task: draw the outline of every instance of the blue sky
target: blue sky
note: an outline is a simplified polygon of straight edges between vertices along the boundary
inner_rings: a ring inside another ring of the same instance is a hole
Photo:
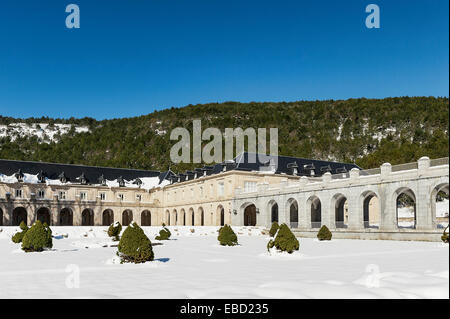
[[[131,0],[127,1],[61,0],[22,1],[2,0],[0,4],[0,115],[19,117],[79,117],[90,116],[98,119],[124,117],[147,114],[157,109],[201,103],[229,101],[283,101],[355,98],[359,97],[378,98],[393,96],[449,96],[449,4],[447,0],[343,1],[257,0]],[[81,29],[65,28],[65,6],[71,3],[79,4],[81,14]],[[365,7],[372,2],[380,6],[381,13],[381,29],[365,28]]]

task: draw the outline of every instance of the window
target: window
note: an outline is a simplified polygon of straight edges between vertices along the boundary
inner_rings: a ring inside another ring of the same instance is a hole
[[[123,193],[119,193],[118,195],[118,199],[121,201],[125,200],[124,199],[124,194]]]
[[[20,189],[16,189],[15,192],[15,197],[18,198],[22,198],[23,194],[22,190]]]
[[[219,182],[218,185],[218,196],[224,196],[224,182]]]
[[[59,191],[59,199],[61,200],[65,200],[66,198],[66,192],[64,191]]]
[[[87,193],[85,192],[80,192],[80,199],[82,200],[86,200],[87,198]]]
[[[106,199],[106,193],[102,192],[100,192],[99,196],[101,201],[105,201]]]
[[[43,190],[38,190],[37,195],[37,197],[41,199],[45,198],[45,191]]]
[[[245,181],[244,184],[244,192],[253,192],[257,191],[256,183],[257,185],[257,183],[253,181]]]
[[[136,194],[136,201],[140,202],[142,199],[142,195],[140,194]]]

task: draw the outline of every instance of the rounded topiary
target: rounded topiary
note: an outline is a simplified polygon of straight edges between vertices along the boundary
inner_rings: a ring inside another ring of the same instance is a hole
[[[24,236],[28,230],[29,229],[27,225],[22,221],[19,226],[22,231],[20,232],[18,232],[12,236],[12,240],[14,243],[18,243],[22,242]]]
[[[234,246],[238,244],[238,241],[237,236],[229,225],[225,225],[219,229],[219,233],[218,238],[220,245],[225,246]]]
[[[39,252],[44,250],[44,248],[53,248],[52,241],[51,232],[50,228],[46,225],[44,226],[38,219],[32,226],[25,234],[22,241],[22,249],[27,252]]]
[[[276,222],[273,222],[271,227],[269,231],[269,233],[270,237],[274,237],[276,234],[279,228],[279,224],[275,221]]]
[[[290,254],[294,252],[295,250],[299,250],[299,242],[298,240],[286,224],[282,224],[279,228],[276,236],[274,240],[270,240],[267,246],[269,252],[271,248],[275,247],[277,250],[287,252]]]
[[[441,240],[445,243],[449,243],[449,231],[448,233],[449,226],[447,226],[444,231],[442,237],[441,235]]]
[[[121,259],[121,262],[143,263],[147,261],[152,261],[154,258],[154,254],[152,249],[152,245],[150,240],[145,234],[143,230],[133,221],[124,231],[119,243],[118,248],[118,255]]]
[[[331,231],[326,227],[328,226],[323,225],[320,229],[317,235],[317,237],[320,241],[327,240],[331,240],[332,236],[332,235]]]
[[[166,228],[164,223],[162,224],[163,228],[159,233],[159,236],[156,236],[155,239],[158,240],[169,240],[171,233],[168,228]]]
[[[113,238],[114,241],[119,241],[119,236],[121,232],[122,228],[121,224],[119,222],[115,222],[109,226],[108,232],[108,236]]]

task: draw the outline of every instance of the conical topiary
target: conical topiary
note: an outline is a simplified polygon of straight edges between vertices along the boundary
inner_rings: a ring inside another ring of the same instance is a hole
[[[28,230],[29,229],[27,225],[22,221],[19,226],[22,231],[20,232],[18,232],[12,236],[12,240],[14,243],[18,243],[22,242],[23,238],[25,234]]]
[[[317,237],[320,241],[327,240],[331,240],[332,236],[332,235],[331,231],[326,227],[328,226],[323,225],[320,229],[317,235]]]
[[[169,240],[171,233],[168,228],[166,228],[164,223],[162,224],[163,228],[159,233],[159,236],[156,236],[155,239],[158,240]]]
[[[152,261],[154,258],[154,254],[152,249],[152,245],[150,240],[145,234],[143,230],[134,222],[127,227],[123,233],[118,246],[118,255],[121,259],[121,262],[143,263],[147,261]]]
[[[109,226],[108,232],[108,236],[113,238],[114,241],[119,241],[119,236],[122,230],[122,227],[120,223],[119,222],[115,222]]]
[[[298,240],[285,223],[280,226],[275,239],[274,240],[270,240],[267,246],[268,250],[274,247],[278,250],[287,252],[290,254],[294,252],[295,250],[299,250],[299,242]]]
[[[25,234],[22,241],[22,249],[27,252],[40,252],[44,250],[44,248],[52,248],[52,241],[51,232],[48,226],[45,227],[41,222],[42,221],[37,220],[32,226]]]
[[[273,222],[271,227],[269,231],[269,233],[270,237],[274,237],[276,234],[279,228],[279,224],[275,221],[276,222]]]
[[[218,238],[220,245],[225,246],[234,246],[238,244],[238,241],[237,236],[229,225],[225,225],[219,229],[219,233]]]

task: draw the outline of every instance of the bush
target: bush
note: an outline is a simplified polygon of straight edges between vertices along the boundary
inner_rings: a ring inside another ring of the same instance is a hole
[[[22,249],[27,252],[40,252],[44,250],[44,248],[53,248],[51,231],[47,224],[43,225],[38,219],[32,226],[25,234],[22,241]]]
[[[274,237],[276,234],[279,228],[279,224],[275,221],[276,222],[273,222],[271,227],[269,231],[269,233],[270,237]]]
[[[449,231],[448,233],[449,226],[447,226],[444,231],[442,237],[441,235],[441,240],[445,243],[449,243]]]
[[[109,226],[108,232],[108,236],[110,237],[114,237],[113,240],[115,241],[119,241],[119,236],[121,232],[122,228],[121,224],[119,222],[115,222]]]
[[[268,250],[274,247],[278,250],[287,252],[290,254],[294,252],[295,250],[299,250],[299,242],[298,240],[286,224],[282,224],[279,228],[276,238],[274,240],[270,240],[267,246]]]
[[[154,258],[154,254],[152,249],[152,245],[150,240],[145,234],[143,230],[134,222],[126,228],[120,240],[118,247],[118,255],[121,259],[121,262],[143,263],[147,261],[152,261]]]
[[[28,230],[29,229],[27,225],[22,221],[19,226],[22,231],[20,232],[18,232],[12,236],[12,241],[15,243],[21,243],[23,239],[24,236]]]
[[[234,246],[238,244],[238,240],[236,235],[232,229],[229,225],[225,225],[219,229],[219,233],[218,238],[220,245],[225,246]]]
[[[331,240],[332,236],[332,234],[328,228],[324,225],[320,228],[320,229],[317,235],[317,237],[320,241],[327,240]]]
[[[171,232],[166,228],[164,223],[162,224],[163,228],[159,233],[159,236],[156,236],[155,239],[158,240],[169,240],[170,236],[171,236]]]

